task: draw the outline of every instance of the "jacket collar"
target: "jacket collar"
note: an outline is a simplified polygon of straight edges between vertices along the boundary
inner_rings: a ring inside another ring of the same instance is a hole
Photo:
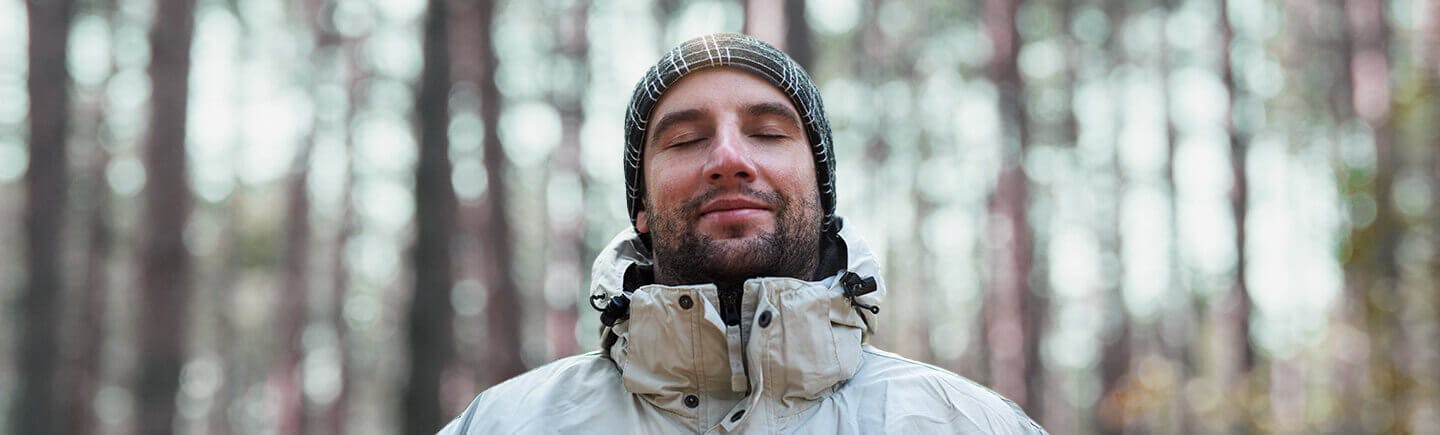
[[[592,272],[591,299],[604,300],[624,294],[630,299],[629,318],[602,329],[602,350],[619,366],[626,389],[654,405],[696,420],[704,428],[714,424],[735,424],[723,416],[765,400],[776,403],[780,412],[799,412],[826,395],[858,370],[861,343],[871,334],[876,321],[872,312],[855,309],[844,293],[839,274],[810,282],[789,278],[763,277],[750,279],[743,284],[741,323],[727,327],[720,318],[718,293],[715,285],[670,286],[647,284],[627,293],[623,290],[626,271],[633,265],[650,266],[650,261],[632,228],[619,233],[596,259]],[[839,235],[846,246],[845,271],[876,279],[876,290],[854,299],[864,305],[879,305],[886,291],[875,257],[863,240],[842,225]],[[693,407],[685,402],[693,394],[700,404]]]

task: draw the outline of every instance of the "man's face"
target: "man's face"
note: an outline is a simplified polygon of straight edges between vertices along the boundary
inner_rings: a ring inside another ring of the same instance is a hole
[[[670,285],[708,283],[734,285],[756,276],[788,276],[809,280],[816,267],[819,238],[820,214],[814,162],[804,128],[792,103],[781,91],[759,76],[726,67],[704,69],[686,76],[667,91],[654,110],[644,144],[645,209],[637,214],[636,227],[640,233],[650,233],[654,248],[656,282]]]

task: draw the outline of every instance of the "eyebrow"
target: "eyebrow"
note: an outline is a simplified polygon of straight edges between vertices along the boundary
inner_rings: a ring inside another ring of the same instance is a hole
[[[792,122],[803,129],[803,124],[793,110],[788,106],[784,104],[776,102],[763,102],[748,106],[746,110],[747,114],[753,117],[766,116],[778,116]]]

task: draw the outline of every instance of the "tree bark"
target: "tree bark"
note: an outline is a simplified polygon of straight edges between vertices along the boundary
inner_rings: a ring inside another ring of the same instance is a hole
[[[447,134],[450,59],[447,50],[447,1],[429,0],[423,28],[423,46],[424,62],[417,101],[419,149],[415,183],[415,241],[411,252],[415,279],[413,297],[408,319],[411,361],[409,377],[403,395],[403,433],[433,433],[445,423],[440,396],[442,375],[454,352],[452,321],[455,314],[449,300],[453,284],[450,244],[456,207],[456,198],[452,187]]]
[[[484,310],[487,327],[486,373],[482,378],[483,385],[493,385],[524,372],[525,368],[522,358],[521,315],[522,310],[512,269],[515,248],[513,238],[513,229],[508,214],[510,207],[508,175],[509,165],[498,133],[501,108],[503,100],[495,80],[497,61],[492,39],[496,8],[492,0],[484,0],[479,9],[479,23],[481,40],[477,45],[481,61],[479,86],[481,102],[481,120],[485,127],[482,147],[484,151],[483,164],[486,169],[487,183],[482,239],[489,254],[483,267],[488,295]]]
[[[1002,163],[995,190],[990,200],[990,245],[995,249],[991,267],[991,287],[986,306],[987,342],[991,352],[990,365],[992,386],[1003,395],[1020,405],[1033,419],[1042,420],[1043,367],[1039,364],[1038,343],[1039,333],[1037,316],[1043,309],[1031,288],[1029,278],[1033,263],[1033,242],[1027,215],[1029,187],[1022,160],[1028,147],[1028,122],[1023,99],[1024,85],[1017,64],[1020,38],[1016,25],[1016,16],[1021,0],[985,0],[984,5],[984,25],[992,45],[992,56],[987,73],[999,92],[998,112],[1002,123]]]
[[[806,0],[785,0],[784,15],[786,32],[785,37],[785,50],[798,64],[808,72],[813,72],[815,49],[811,29],[806,18]]]
[[[1356,273],[1352,296],[1358,298],[1362,325],[1370,340],[1368,376],[1372,398],[1361,405],[1365,420],[1379,422],[1378,433],[1403,431],[1408,380],[1404,367],[1403,325],[1395,315],[1403,301],[1398,287],[1400,275],[1396,256],[1402,222],[1395,212],[1392,197],[1395,174],[1400,166],[1399,156],[1394,147],[1390,112],[1389,63],[1387,53],[1389,33],[1382,0],[1345,0],[1344,7],[1350,41],[1348,78],[1352,94],[1348,99],[1354,114],[1372,130],[1375,161],[1373,191],[1376,217],[1369,225],[1352,232],[1352,261],[1357,266],[1346,271]]]
[[[351,128],[357,112],[358,96],[367,73],[362,68],[355,41],[343,37],[339,42],[348,77],[345,88],[346,92],[344,123],[345,127],[345,175],[341,190],[340,225],[336,232],[330,261],[331,287],[330,310],[328,319],[336,333],[336,352],[339,362],[337,377],[340,382],[335,398],[321,413],[319,418],[322,423],[321,433],[329,435],[342,435],[347,433],[347,414],[351,389],[349,331],[344,312],[350,286],[350,269],[346,260],[349,243],[355,231],[355,206],[353,198],[355,182],[354,136]]]
[[[584,265],[586,220],[583,200],[588,183],[580,161],[581,145],[581,129],[584,120],[583,97],[588,81],[588,68],[575,68],[574,87],[555,91],[552,95],[552,102],[558,110],[561,122],[561,141],[559,147],[551,157],[551,177],[573,177],[578,197],[563,210],[550,210],[549,261],[546,281],[548,357],[554,359],[574,354],[579,348],[576,330],[579,313],[577,304],[586,278]],[[584,66],[588,59],[588,3],[578,2],[566,10],[561,19],[561,40],[556,55],[564,57],[574,64]]]
[[[70,103],[68,92],[70,81],[66,63],[69,31],[74,5],[72,0],[26,2],[29,36],[29,79],[27,85],[30,116],[29,160],[25,176],[26,202],[24,222],[27,238],[28,280],[19,301],[18,344],[15,360],[19,375],[17,391],[21,400],[15,400],[11,422],[15,433],[61,433],[60,398],[56,367],[60,357],[59,338],[60,299],[64,292],[62,239],[67,195],[67,134]]]
[[[142,224],[143,228],[140,280],[142,296],[141,310],[140,379],[138,389],[139,433],[168,434],[174,432],[176,411],[175,395],[179,386],[179,374],[185,356],[186,324],[192,281],[192,260],[184,242],[184,231],[192,209],[192,199],[188,186],[186,151],[185,147],[190,50],[194,23],[194,0],[158,0],[155,7],[155,18],[149,34],[151,58],[149,72],[152,89],[150,125],[144,152],[146,179]]]
[[[1247,282],[1246,225],[1248,206],[1248,179],[1245,174],[1248,145],[1246,135],[1236,127],[1234,107],[1238,100],[1238,89],[1235,83],[1233,68],[1229,55],[1233,37],[1227,14],[1228,0],[1221,0],[1219,7],[1220,53],[1221,58],[1220,71],[1222,81],[1230,96],[1227,120],[1227,130],[1230,153],[1230,168],[1233,185],[1230,196],[1231,215],[1235,226],[1233,245],[1236,253],[1235,275],[1227,300],[1227,320],[1232,341],[1238,348],[1239,355],[1234,364],[1235,375],[1242,379],[1248,376],[1255,363],[1255,352],[1250,330],[1251,305]]]
[[[98,423],[94,410],[94,399],[100,384],[106,327],[109,278],[108,269],[115,242],[114,230],[110,221],[111,197],[105,174],[111,158],[105,144],[110,140],[103,126],[106,111],[98,101],[86,108],[87,127],[86,137],[90,138],[90,155],[86,165],[86,176],[83,182],[84,190],[80,200],[85,205],[87,222],[83,283],[74,294],[74,298],[63,316],[68,323],[65,357],[65,374],[62,378],[67,385],[64,392],[64,412],[67,416],[62,433],[88,434],[98,432]]]
[[[306,408],[303,392],[303,376],[301,365],[305,352],[302,337],[308,318],[308,283],[311,225],[309,217],[310,207],[308,195],[308,162],[315,139],[310,136],[295,157],[286,187],[285,237],[280,258],[281,286],[274,309],[277,314],[277,357],[271,368],[270,379],[276,395],[277,419],[277,433],[281,435],[297,435],[305,432]]]
[[[1230,57],[1234,31],[1228,19],[1228,0],[1221,0],[1218,6],[1219,28],[1220,77],[1229,95],[1226,119],[1226,129],[1230,154],[1229,159],[1232,185],[1229,197],[1234,236],[1232,243],[1235,254],[1234,276],[1231,286],[1220,307],[1222,319],[1220,328],[1228,345],[1234,347],[1234,353],[1223,366],[1222,387],[1237,399],[1230,408],[1235,411],[1231,416],[1236,419],[1228,423],[1233,432],[1253,432],[1258,430],[1251,412],[1252,399],[1255,395],[1253,369],[1256,363],[1256,353],[1251,330],[1251,300],[1248,286],[1247,223],[1249,192],[1247,172],[1248,132],[1242,132],[1236,121],[1236,106],[1240,99],[1234,76],[1234,66]]]
[[[1415,57],[1420,65],[1422,88],[1420,100],[1427,102],[1427,112],[1432,120],[1440,117],[1440,0],[1426,0],[1422,18],[1423,24],[1420,29],[1416,47],[1418,51]],[[1418,141],[1428,153],[1429,160],[1430,184],[1432,191],[1440,190],[1440,133],[1431,128],[1424,131]],[[1431,263],[1431,279],[1440,281],[1440,204],[1431,204],[1430,225],[1431,243],[1436,249],[1432,250]],[[1432,299],[1434,328],[1440,331],[1440,300]],[[1432,363],[1431,377],[1430,385],[1440,384],[1440,361]]]

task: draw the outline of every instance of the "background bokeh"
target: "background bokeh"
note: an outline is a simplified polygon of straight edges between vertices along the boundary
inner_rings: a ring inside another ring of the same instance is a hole
[[[877,249],[891,289],[874,344],[962,374],[1011,397],[1053,433],[1433,433],[1440,420],[1440,0],[970,0],[966,1],[394,0],[0,0],[0,353],[0,431],[18,434],[430,433],[454,416],[481,390],[520,371],[598,347],[598,316],[585,301],[591,259],[612,235],[627,226],[621,166],[623,111],[635,82],[664,49],[693,36],[718,31],[750,32],[791,52],[815,77],[834,127],[838,159],[838,212]]]

